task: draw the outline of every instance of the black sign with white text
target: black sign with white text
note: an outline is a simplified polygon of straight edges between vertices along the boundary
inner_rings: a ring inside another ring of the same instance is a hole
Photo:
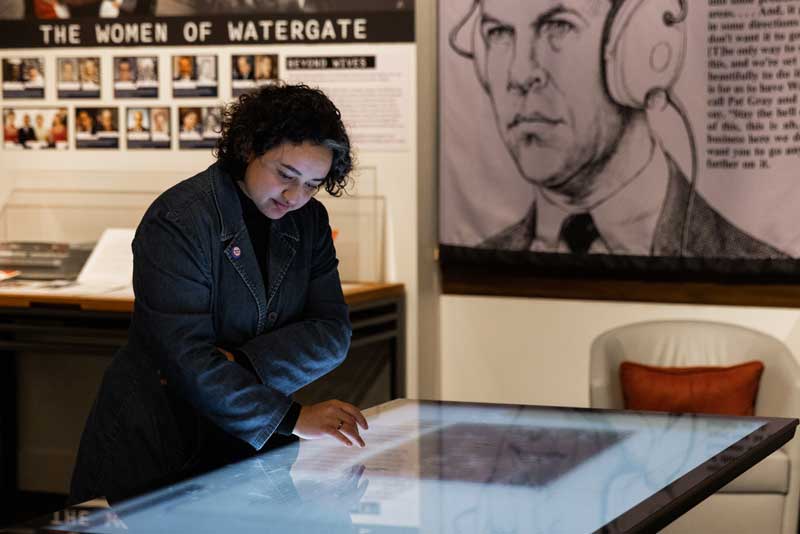
[[[240,44],[320,44],[341,43],[414,42],[414,11],[397,11],[397,12],[314,14],[298,14],[274,16],[230,17],[195,17],[127,18],[123,20],[103,19],[82,19],[27,21],[0,20],[0,48],[79,47],[217,45]]]
[[[286,57],[286,70],[351,70],[358,69],[360,70],[376,68],[376,56],[336,56],[314,57]]]

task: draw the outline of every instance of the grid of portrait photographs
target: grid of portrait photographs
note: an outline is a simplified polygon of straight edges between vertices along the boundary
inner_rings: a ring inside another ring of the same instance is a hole
[[[81,98],[99,98],[101,91],[101,63],[99,57],[63,57],[57,59],[57,96],[64,99]]]
[[[41,99],[45,97],[44,62],[44,58],[3,58],[2,63],[2,95],[4,99],[24,98],[29,99]]]
[[[173,97],[179,98],[184,97],[217,97],[218,91],[217,57],[213,55],[175,55],[172,62]]]
[[[144,57],[115,57],[113,61],[114,69],[114,98],[157,98],[159,85],[158,74],[158,58],[153,56]]]
[[[244,55],[240,54],[231,56],[231,79],[232,95],[235,97],[267,84],[271,84],[277,82],[279,76],[278,69],[278,56],[274,54],[250,55]]]
[[[160,103],[132,102],[126,106],[109,106],[107,102],[80,103],[67,107],[65,102],[55,102],[51,106],[24,107],[3,106],[4,148],[151,149],[207,149],[215,147],[220,134],[222,108],[214,102],[199,102],[179,107]],[[171,55],[171,76],[159,76],[159,57],[152,55],[118,55],[104,59],[98,56],[66,56],[49,59],[32,57],[2,57],[2,98],[45,98],[46,61],[55,61],[55,86],[57,99],[98,99],[102,97],[103,76],[110,76],[114,99],[156,99],[166,97],[160,83],[168,83],[163,78],[171,78],[173,98],[219,98],[219,57],[213,54],[193,55]],[[265,85],[279,82],[279,54],[232,54],[230,58],[231,97],[236,97]],[[70,143],[73,134],[75,143]]]
[[[218,107],[179,107],[179,149],[205,149],[215,147],[220,134],[220,130],[222,119],[222,109]]]
[[[68,131],[67,108],[48,107],[36,108],[19,107],[17,108],[6,108],[3,112],[3,133],[4,147],[8,149],[58,149],[62,150],[68,148]]]
[[[75,109],[76,148],[114,149],[119,148],[119,112],[117,107],[80,107]]]
[[[170,124],[170,109],[166,107],[131,107],[126,109],[126,139],[128,149],[169,149],[171,145]]]

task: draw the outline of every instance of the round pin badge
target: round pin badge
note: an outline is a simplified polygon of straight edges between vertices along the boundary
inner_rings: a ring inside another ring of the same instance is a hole
[[[240,257],[241,253],[241,249],[237,246],[234,246],[232,250],[233,256],[237,258]]]

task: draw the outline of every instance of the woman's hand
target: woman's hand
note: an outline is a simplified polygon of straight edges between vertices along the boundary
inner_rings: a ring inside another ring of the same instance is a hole
[[[355,442],[361,447],[365,447],[365,442],[360,436],[358,428],[368,429],[368,423],[359,409],[348,403],[337,400],[331,400],[320,403],[302,407],[293,431],[294,435],[304,439],[317,439],[327,436],[333,437],[349,447]]]

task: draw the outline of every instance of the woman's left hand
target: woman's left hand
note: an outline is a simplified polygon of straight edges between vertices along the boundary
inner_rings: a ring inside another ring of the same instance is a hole
[[[365,443],[359,432],[358,427],[368,429],[368,422],[359,409],[351,404],[337,400],[331,400],[320,403],[303,407],[297,420],[293,433],[297,436],[304,439],[317,439],[327,436],[333,437],[349,447],[355,442],[364,447]]]

